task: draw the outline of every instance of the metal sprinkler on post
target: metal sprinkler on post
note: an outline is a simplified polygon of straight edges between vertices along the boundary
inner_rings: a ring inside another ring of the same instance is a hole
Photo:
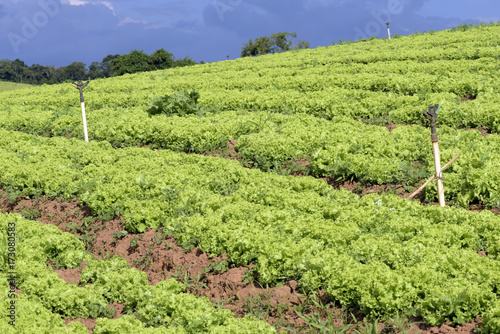
[[[436,120],[440,106],[437,104],[433,106],[430,106],[428,111],[424,109],[423,115],[430,121],[431,133],[431,139],[433,148],[434,162],[437,181],[437,186],[439,203],[441,207],[445,207],[444,189],[443,185],[441,168],[440,161],[440,155],[438,143],[437,129],[436,124]]]
[[[441,168],[440,163],[440,155],[438,143],[437,129],[436,124],[436,120],[440,106],[437,104],[433,106],[430,106],[428,111],[424,109],[423,115],[429,119],[431,128],[431,139],[433,148],[433,152],[435,169],[435,174],[431,177],[421,186],[408,197],[408,199],[412,199],[424,189],[431,182],[437,177],[437,182],[438,198],[440,206],[445,207],[444,188],[442,178],[442,172],[452,164],[460,155],[460,152]]]
[[[389,26],[390,24],[390,22],[386,22],[388,34],[388,39],[391,39],[391,35]]]
[[[84,130],[84,137],[86,142],[88,142],[87,124],[86,121],[85,107],[83,94],[83,90],[89,83],[89,81],[85,82],[87,83],[82,83],[81,79],[80,81],[79,79],[78,83],[72,82],[74,83],[71,83],[72,86],[79,90],[80,94],[80,98],[82,113],[83,124]]]

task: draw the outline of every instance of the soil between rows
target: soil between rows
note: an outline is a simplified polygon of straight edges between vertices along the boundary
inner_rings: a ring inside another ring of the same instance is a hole
[[[347,333],[362,333],[371,331],[360,312],[355,310],[343,310],[339,304],[329,299],[323,291],[317,291],[316,296],[312,298],[301,293],[297,281],[289,281],[278,287],[262,287],[252,273],[253,265],[246,267],[234,267],[228,262],[225,254],[212,258],[197,248],[185,250],[180,247],[173,236],[164,235],[162,230],[149,230],[144,233],[117,236],[124,231],[124,220],[120,216],[110,221],[92,220],[90,208],[78,206],[78,199],[67,201],[61,201],[45,197],[34,199],[27,199],[21,196],[13,202],[11,197],[7,197],[5,191],[0,190],[0,211],[20,213],[27,218],[58,226],[62,231],[74,234],[85,243],[87,251],[100,259],[108,259],[115,255],[125,258],[130,266],[147,273],[149,284],[155,284],[166,278],[175,278],[186,285],[188,293],[207,297],[216,305],[232,310],[237,318],[252,314],[272,324],[282,333],[316,333],[313,322],[323,321],[325,323],[329,313],[333,319],[333,326],[346,329]],[[354,181],[335,182],[331,177],[321,178],[336,189],[346,189],[361,196],[373,193],[380,194],[390,192],[404,199],[419,186],[405,187],[395,184],[369,185]],[[409,334],[420,333],[424,334],[457,333],[474,333],[475,328],[482,323],[480,317],[473,322],[455,327],[449,326],[449,322],[437,327],[429,327],[424,324],[419,323],[419,319],[407,319],[403,329]],[[238,140],[232,140],[223,147],[203,155],[237,160],[252,169],[253,163],[243,161],[234,148]],[[82,272],[86,264],[77,269],[59,269],[53,264],[48,263],[61,278],[71,284],[78,284]],[[309,163],[307,159],[297,159],[285,167],[292,169],[291,175],[302,176]],[[377,323],[381,333],[399,333],[400,324],[395,323]],[[95,319],[64,319],[67,325],[73,321],[80,321],[87,327],[90,334],[96,323]],[[113,318],[120,318],[124,304],[113,303],[109,305],[116,310]],[[473,211],[481,211],[486,209],[481,204],[471,205],[469,209]],[[427,203],[418,195],[414,198],[425,204],[438,205],[438,203]],[[397,124],[391,123],[384,125],[391,132]],[[479,130],[484,137],[489,134],[486,129],[468,129]],[[500,209],[488,209],[498,214]]]
[[[418,184],[404,184],[405,182],[385,184],[368,184],[356,181],[336,181],[331,177],[320,177],[335,189],[346,189],[361,196],[369,194],[379,194],[390,193],[402,198],[407,198],[423,184],[426,180],[422,179]],[[240,161],[239,162],[250,169],[254,167],[252,162],[246,161],[239,156],[235,148],[237,141],[236,139],[226,143],[225,147],[220,147],[214,151],[201,154],[210,156]],[[290,174],[299,177],[303,176],[310,165],[308,159],[295,159],[283,167],[290,169]],[[500,214],[500,208],[490,208],[486,207],[481,203],[473,203],[469,205],[469,210],[474,211],[479,211],[488,210],[496,214]],[[425,205],[439,205],[439,202],[426,202],[422,191],[413,198]],[[386,126],[390,132],[397,124],[391,123]],[[447,202],[446,205],[448,206],[451,204]],[[417,167],[418,162],[414,162]],[[486,134],[481,132],[484,137]],[[468,129],[471,130],[479,130],[477,129]]]
[[[123,229],[123,218],[117,217],[110,221],[92,220],[91,212],[88,207],[79,207],[77,198],[66,202],[45,197],[34,199],[27,199],[21,196],[14,199],[4,191],[0,189],[0,211],[5,212],[19,213],[30,219],[57,226],[61,230],[75,235],[83,241],[88,252],[100,259],[108,259],[116,255],[125,258],[130,266],[147,273],[149,284],[155,284],[164,279],[175,278],[186,285],[188,292],[200,296],[206,296],[216,305],[232,310],[236,317],[252,314],[272,324],[282,333],[320,333],[311,327],[320,321],[326,322],[328,312],[332,317],[332,323],[335,327],[347,329],[347,333],[366,333],[370,324],[363,321],[363,315],[357,310],[343,310],[339,304],[329,299],[324,292],[318,291],[315,297],[308,297],[301,293],[297,281],[289,281],[280,286],[270,288],[261,286],[252,274],[253,265],[246,267],[233,267],[227,261],[227,256],[211,257],[197,248],[186,250],[180,248],[172,236],[165,236],[162,230],[151,230],[137,234],[128,233],[122,237],[116,238]],[[420,323],[418,319],[407,319],[403,326],[408,333],[436,334],[443,333],[474,333],[474,329],[482,322],[480,317],[473,322],[454,327],[446,323],[438,327],[430,327]],[[48,263],[61,278],[71,284],[77,284],[85,265],[75,269],[59,269],[56,264]],[[398,323],[377,323],[380,333],[398,333]],[[64,319],[68,325],[71,321],[80,321],[87,327],[90,333],[95,326],[95,319]],[[114,318],[120,317],[123,309],[123,304],[114,303],[109,305],[116,310]]]

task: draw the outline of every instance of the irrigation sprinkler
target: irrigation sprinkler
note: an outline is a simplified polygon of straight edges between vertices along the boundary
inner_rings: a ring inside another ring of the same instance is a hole
[[[84,137],[86,142],[88,142],[88,136],[86,119],[85,108],[83,93],[83,89],[89,84],[89,80],[85,83],[81,83],[83,82],[80,80],[76,84],[75,82],[71,83],[72,86],[79,90],[80,94],[80,98],[82,113],[83,124],[84,130]]]
[[[390,22],[386,22],[388,34],[388,39],[391,39],[391,35],[389,26],[390,24]]]
[[[440,161],[440,155],[438,143],[437,129],[436,124],[436,120],[440,106],[437,104],[433,106],[430,106],[428,111],[424,109],[423,115],[430,121],[431,133],[431,138],[433,149],[434,160],[435,170],[435,176],[437,179],[437,186],[439,203],[441,207],[445,207],[444,189],[443,185],[441,168]]]

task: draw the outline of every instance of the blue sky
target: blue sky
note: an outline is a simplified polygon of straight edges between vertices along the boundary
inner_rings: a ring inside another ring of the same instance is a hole
[[[391,21],[391,33],[409,34],[415,31],[442,30],[464,23],[495,22],[500,21],[500,1],[496,0],[269,0],[157,0],[150,1],[120,0],[0,0],[0,59],[21,59],[29,65],[36,63],[44,65],[65,66],[74,61],[82,61],[88,65],[93,61],[101,61],[107,54],[123,54],[135,50],[142,50],[149,54],[162,47],[179,58],[188,56],[197,61],[216,61],[225,60],[227,55],[232,59],[238,58],[244,43],[251,39],[281,31],[296,32],[298,36],[297,40],[303,39],[309,41],[312,47],[329,45],[340,40],[352,40],[377,35],[382,38],[387,36],[386,21]]]

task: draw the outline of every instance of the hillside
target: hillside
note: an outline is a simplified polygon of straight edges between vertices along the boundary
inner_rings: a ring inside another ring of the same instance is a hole
[[[367,330],[383,321],[397,333],[396,319],[423,322],[426,326],[456,325],[480,326],[485,334],[500,332],[500,141],[500,76],[500,24],[491,24],[391,39],[373,40],[91,81],[84,91],[90,143],[84,143],[78,90],[67,84],[0,92],[0,186],[2,207],[31,219],[42,219],[45,228],[16,216],[0,216],[1,231],[7,231],[8,221],[15,221],[23,232],[19,291],[25,292],[23,326],[27,326],[31,307],[37,307],[39,315],[64,328],[63,318],[97,319],[97,331],[111,333],[141,328],[141,332],[238,333],[246,326],[255,332],[333,332],[332,310],[343,309],[342,330]],[[443,173],[447,208],[437,206],[436,184],[432,184],[415,200],[405,199],[420,183],[434,173],[430,131],[421,111],[436,103],[441,106],[437,122],[442,164],[460,152],[460,158]],[[197,262],[178,263],[160,254],[178,247],[185,255],[214,260],[201,270]],[[256,287],[272,289],[255,312],[250,306],[254,297],[244,299],[239,292]],[[54,270],[80,270],[81,279],[70,287],[54,275]],[[232,312],[212,305],[219,302],[218,288],[224,292],[224,305],[239,315],[255,315],[234,321]],[[120,304],[129,315],[112,320],[108,304]],[[296,296],[280,304],[271,295],[280,289]],[[238,273],[238,282],[216,281],[224,272]],[[322,296],[312,308],[297,295]],[[200,93],[199,100],[187,98],[183,91]],[[30,223],[44,238],[31,238]],[[59,208],[79,204],[70,214]],[[74,324],[72,332],[85,332],[85,328]],[[148,108],[167,114],[150,115]],[[440,333],[436,326],[425,333]],[[197,299],[185,291],[204,296]]]
[[[500,206],[500,187],[491,183],[496,176],[486,177],[487,171],[497,165],[498,136],[480,137],[478,132],[469,132],[459,129],[476,128],[485,133],[498,133],[500,129],[499,100],[500,25],[492,24],[458,30],[429,33],[389,40],[385,39],[270,55],[125,76],[91,82],[85,92],[90,139],[107,140],[115,147],[147,145],[184,152],[208,153],[232,141],[237,141],[236,151],[250,163],[263,170],[275,170],[291,161],[307,160],[313,175],[341,181],[354,180],[372,184],[400,183],[417,167],[416,175],[432,173],[432,155],[424,143],[425,128],[403,128],[389,133],[374,125],[407,124],[427,125],[421,110],[437,103],[441,106],[437,123],[441,130],[443,160],[447,161],[460,152],[463,156],[448,172],[453,185],[447,193],[449,200],[464,207],[475,202],[494,207]],[[0,128],[44,135],[83,138],[77,91],[67,84],[3,93],[0,109]],[[157,98],[185,90],[197,90],[200,94],[199,104],[205,108],[205,117],[190,115],[183,117],[149,117],[145,109]],[[431,186],[425,194],[427,201],[433,200],[435,192]],[[363,121],[368,126],[352,124],[354,119]],[[398,133],[403,137],[403,141],[394,135]],[[343,133],[335,128],[346,128]],[[473,141],[476,149],[470,150]]]
[[[10,82],[0,81],[0,92],[3,92],[18,89],[26,88],[31,87],[31,85],[15,83]]]

